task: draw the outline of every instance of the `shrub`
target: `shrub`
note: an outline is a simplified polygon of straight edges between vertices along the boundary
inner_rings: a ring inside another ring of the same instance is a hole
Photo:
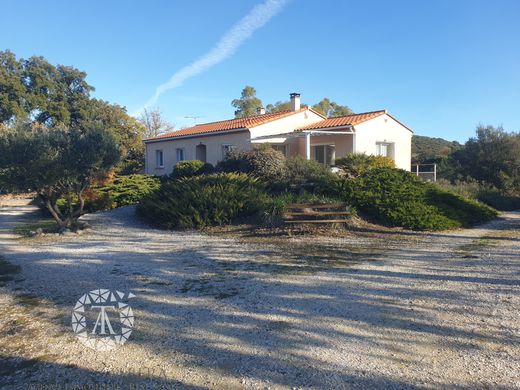
[[[443,189],[454,192],[458,194],[484,203],[498,210],[505,211],[517,210],[520,209],[520,196],[512,192],[501,190],[489,185],[479,183],[470,178],[466,181],[455,181],[453,184],[446,180],[440,179],[436,184]]]
[[[350,177],[356,177],[364,174],[371,170],[379,168],[395,168],[395,163],[393,159],[385,156],[378,156],[355,153],[348,153],[345,157],[337,159],[335,165],[339,168],[341,173]]]
[[[138,207],[138,214],[153,224],[166,229],[185,228],[199,228],[212,225],[220,225],[230,223],[239,218],[248,217],[262,213],[269,200],[260,181],[242,173],[221,173],[209,175],[186,177],[169,181],[162,184],[160,188],[147,196],[141,201]]]
[[[254,148],[246,152],[235,151],[228,153],[225,159],[217,164],[217,170],[223,172],[238,172],[247,173],[256,177],[264,181],[270,181],[284,176],[286,168],[286,160],[283,154],[275,150],[267,144]]]
[[[334,182],[339,179],[337,175],[331,172],[329,168],[314,160],[309,160],[299,157],[287,159],[285,175],[277,178],[269,183],[269,187],[272,192],[279,193],[288,191],[294,193],[299,193],[308,192],[318,194],[329,194]]]
[[[246,159],[246,152],[241,151],[237,150],[232,150],[227,153],[223,160],[218,162],[215,167],[215,171],[220,172],[236,172],[234,173],[240,172],[245,173],[249,172],[250,168],[248,161]]]
[[[272,147],[263,145],[246,152],[245,157],[249,165],[251,174],[260,179],[267,181],[274,180],[285,175],[286,167],[286,158],[282,153],[272,148]]]
[[[139,202],[143,196],[155,190],[159,187],[159,179],[151,176],[137,174],[125,176],[116,176],[109,184],[94,186],[85,192],[85,206],[84,208],[86,212],[93,212],[101,210],[107,210],[127,205],[135,204]],[[66,203],[66,199],[60,199],[57,203],[60,209],[65,207]],[[77,203],[77,198],[72,200]]]
[[[441,189],[433,184],[424,182],[408,172],[396,169],[382,168],[376,168],[355,179],[346,179],[338,186],[338,190],[345,194],[345,198],[361,211],[378,221],[393,226],[399,226],[416,230],[441,230],[460,227],[465,227],[490,220],[496,216],[496,212],[487,206],[453,193]]]
[[[196,176],[204,174],[212,173],[214,169],[212,165],[208,163],[205,163],[199,160],[188,160],[184,161],[181,161],[175,164],[173,171],[170,178],[176,178]]]

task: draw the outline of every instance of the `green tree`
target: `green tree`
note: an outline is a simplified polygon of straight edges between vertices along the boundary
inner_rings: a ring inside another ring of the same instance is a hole
[[[253,116],[257,114],[257,108],[262,107],[262,101],[256,97],[256,91],[254,87],[249,86],[245,86],[241,94],[241,98],[233,100],[231,104],[236,108],[235,113],[235,117],[238,118]]]
[[[0,51],[0,123],[6,123],[11,121],[22,120],[26,118],[28,114],[28,110],[25,85],[22,81],[24,77],[23,74],[23,66],[13,53],[9,51],[4,52]]]
[[[274,113],[278,112],[291,110],[291,102],[289,101],[279,101],[274,104],[268,104],[266,107],[266,112],[270,113]]]
[[[62,124],[69,126],[76,126],[84,119],[90,105],[90,92],[95,89],[86,82],[86,73],[71,67],[59,65],[55,67],[42,57],[33,57],[23,62],[23,72],[27,98],[29,102],[30,110],[29,114],[36,122],[51,126]]]
[[[76,227],[77,221],[83,210],[84,202],[83,193],[90,185],[95,176],[110,169],[117,163],[119,156],[119,149],[115,140],[111,133],[96,127],[87,127],[81,130],[58,126],[50,128],[39,125],[24,124],[16,126],[0,134],[0,186],[4,189],[22,191],[36,191],[46,207],[61,229]],[[64,197],[67,201],[65,208],[58,207],[57,200]]]
[[[492,126],[479,126],[476,131],[476,137],[470,138],[464,146],[464,148],[454,153],[453,156],[461,165],[465,174],[481,182],[490,184],[502,190],[516,191],[520,191],[520,133],[508,133],[501,127],[496,128]]]
[[[60,65],[54,66],[42,57],[32,57],[27,60],[19,59],[10,51],[0,52],[0,128],[8,128],[18,122],[24,122],[30,119],[36,127],[43,126],[48,128],[63,127],[79,130],[93,126],[105,129],[111,133],[121,148],[121,161],[117,168],[122,173],[135,173],[144,167],[144,148],[141,140],[147,129],[137,120],[128,115],[125,108],[92,98],[89,94],[95,89],[86,82],[86,73],[72,67]]]
[[[325,97],[319,102],[312,107],[316,111],[327,117],[335,117],[353,114],[352,110],[347,106],[340,105],[335,102],[331,101],[330,99]]]
[[[116,168],[122,174],[130,174],[139,172],[144,166],[144,146],[142,140],[147,130],[139,120],[127,114],[126,109],[116,104],[111,104],[105,101],[92,99],[89,113],[81,125],[87,126],[91,123],[110,132],[114,137],[120,148],[121,159]]]

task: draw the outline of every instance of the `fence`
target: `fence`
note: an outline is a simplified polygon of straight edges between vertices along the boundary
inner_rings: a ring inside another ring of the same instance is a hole
[[[422,180],[432,182],[436,182],[437,180],[437,164],[413,164],[412,167],[411,172],[422,179]]]

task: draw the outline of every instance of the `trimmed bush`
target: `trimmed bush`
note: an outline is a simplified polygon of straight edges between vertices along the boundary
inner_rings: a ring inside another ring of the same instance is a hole
[[[280,152],[267,145],[262,145],[264,146],[254,148],[246,153],[245,157],[252,175],[266,181],[270,181],[284,176],[286,171],[286,157]]]
[[[365,174],[371,170],[379,168],[395,168],[395,163],[393,159],[383,156],[378,156],[355,153],[348,153],[345,157],[337,159],[335,165],[339,168],[341,173],[350,177],[356,177]]]
[[[214,170],[213,166],[209,163],[205,163],[199,160],[187,160],[185,161],[181,161],[175,164],[171,177],[175,179],[178,178],[195,176],[212,173]]]
[[[227,224],[239,219],[261,214],[270,200],[261,182],[243,173],[221,173],[209,175],[186,177],[163,183],[159,189],[150,194],[141,201],[137,210],[139,215],[151,223],[163,228],[170,229],[202,228],[206,226]]]
[[[345,179],[338,186],[338,190],[345,194],[345,199],[350,202],[359,210],[377,221],[393,226],[399,226],[416,230],[441,230],[469,226],[487,221],[496,216],[496,211],[485,205],[441,189],[433,184],[424,182],[408,172],[396,169],[382,168],[376,168],[355,179]]]
[[[286,164],[286,172],[284,176],[280,176],[274,181],[270,183],[270,187],[273,192],[283,192],[288,191],[296,193],[308,192],[322,194],[330,194],[331,190],[338,179],[337,175],[331,172],[329,168],[314,160],[308,160],[298,157],[287,159]]]
[[[217,171],[226,172],[239,172],[246,173],[265,181],[269,181],[277,179],[285,175],[286,165],[286,160],[283,154],[275,150],[268,145],[262,145],[246,152],[234,151],[230,152],[223,161],[219,162],[216,167]]]

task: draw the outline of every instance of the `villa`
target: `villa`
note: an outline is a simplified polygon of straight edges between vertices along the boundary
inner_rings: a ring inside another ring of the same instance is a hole
[[[300,94],[294,92],[290,95],[291,103],[291,110],[267,114],[262,107],[258,108],[255,116],[201,124],[145,139],[146,155],[145,173],[153,175],[163,175],[171,173],[175,164],[180,161],[197,159],[214,165],[225,158],[227,152],[233,150],[248,150],[259,144],[269,144],[287,157],[301,156],[307,159],[312,159],[329,166],[334,166],[335,159],[344,156],[348,153],[360,153],[387,156],[394,160],[398,168],[410,170],[412,130],[396,119],[385,110],[374,111],[332,118],[327,118],[309,107],[300,105]]]

